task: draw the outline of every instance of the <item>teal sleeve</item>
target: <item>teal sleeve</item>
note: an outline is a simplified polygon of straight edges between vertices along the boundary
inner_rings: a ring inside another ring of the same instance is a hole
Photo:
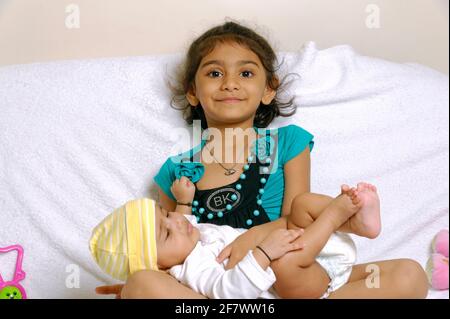
[[[314,136],[307,131],[300,127],[295,125],[290,125],[286,127],[286,131],[284,135],[284,158],[283,163],[287,163],[287,162],[295,157],[302,152],[308,145],[311,151],[312,151],[314,144],[313,140]]]
[[[175,198],[171,192],[170,189],[175,179],[174,166],[174,164],[171,158],[168,158],[164,164],[163,164],[158,173],[154,178],[155,183],[157,184],[168,197],[175,201]]]

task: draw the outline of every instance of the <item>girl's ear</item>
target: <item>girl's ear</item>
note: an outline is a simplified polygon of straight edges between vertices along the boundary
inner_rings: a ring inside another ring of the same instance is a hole
[[[262,98],[262,103],[265,105],[269,105],[272,101],[274,98],[276,94],[276,91],[270,87],[268,85],[265,90],[265,92]]]
[[[193,85],[189,90],[186,95],[186,97],[190,105],[195,106],[197,106],[199,103],[199,101],[195,94],[195,88]]]
[[[275,97],[276,95],[276,89],[273,88],[278,88],[279,84],[279,81],[277,77],[275,76],[274,76],[271,81],[271,83],[268,83],[266,86],[263,97],[262,98],[262,103],[265,105],[269,105]]]

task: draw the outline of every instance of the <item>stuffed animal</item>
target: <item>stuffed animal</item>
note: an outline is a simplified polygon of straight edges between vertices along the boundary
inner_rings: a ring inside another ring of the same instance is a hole
[[[449,230],[441,230],[434,238],[432,244],[432,254],[427,263],[427,271],[429,282],[432,288],[439,290],[449,289],[449,246]]]

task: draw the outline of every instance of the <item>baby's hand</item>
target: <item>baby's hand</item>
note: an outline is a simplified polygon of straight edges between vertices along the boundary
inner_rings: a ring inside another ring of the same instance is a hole
[[[302,229],[289,229],[291,230],[283,229],[278,229],[273,231],[263,240],[259,246],[267,253],[272,261],[273,261],[285,255],[287,252],[304,248],[304,244],[298,243],[293,243],[297,238],[303,234],[304,230]]]
[[[172,193],[178,202],[186,203],[190,203],[193,201],[195,193],[195,186],[187,177],[183,176],[179,179],[175,180],[170,189]]]

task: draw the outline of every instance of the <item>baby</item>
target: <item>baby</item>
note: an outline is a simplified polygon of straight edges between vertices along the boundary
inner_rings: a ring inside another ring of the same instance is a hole
[[[196,291],[210,298],[277,298],[287,296],[294,298],[310,298],[325,297],[347,283],[356,260],[356,249],[349,235],[336,231],[361,209],[362,202],[356,189],[343,186],[340,194],[323,211],[312,213],[309,208],[311,200],[320,202],[320,195],[308,193],[297,201],[297,209],[282,220],[257,226],[267,230],[266,236],[232,269],[225,270],[225,263],[218,263],[216,258],[223,248],[247,230],[204,223],[198,224],[195,217],[189,214],[189,208],[178,205],[175,212],[169,212],[159,206],[153,200],[145,198],[131,201],[120,207],[107,217],[94,229],[90,242],[90,250],[95,260],[104,271],[119,280],[126,280],[130,274],[146,269],[167,271],[178,280]],[[174,188],[189,190],[189,184],[181,178],[177,183],[185,183],[186,187],[179,187],[174,183]],[[298,287],[297,293],[292,295],[293,287]]]

